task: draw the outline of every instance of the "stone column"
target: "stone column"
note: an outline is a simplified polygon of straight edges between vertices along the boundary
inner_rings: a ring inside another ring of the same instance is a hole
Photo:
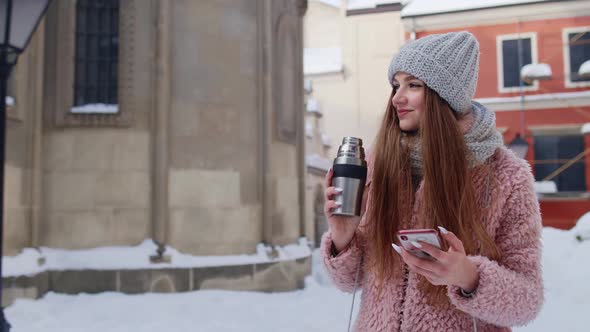
[[[302,17],[307,7],[307,1],[267,0],[264,3],[265,18],[264,51],[265,56],[264,67],[265,100],[264,107],[266,135],[264,139],[265,160],[263,215],[263,241],[272,245],[282,245],[293,241],[304,233],[304,173],[303,110]]]

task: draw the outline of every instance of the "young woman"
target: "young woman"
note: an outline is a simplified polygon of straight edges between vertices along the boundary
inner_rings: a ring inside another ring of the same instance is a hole
[[[502,137],[496,129],[494,113],[473,101],[477,80],[479,61],[479,46],[474,36],[466,31],[429,36],[407,43],[393,59],[387,76],[393,88],[381,126],[368,157],[369,173],[363,201],[363,218],[354,218],[332,215],[330,211],[338,205],[333,199],[342,189],[331,187],[332,171],[327,174],[324,211],[331,229],[321,239],[324,263],[336,286],[345,291],[353,291],[357,283],[362,292],[361,306],[355,325],[357,331],[510,331],[511,326],[526,324],[536,316],[543,302],[543,292],[541,266],[541,219],[529,165],[504,147]],[[432,256],[434,260],[419,258],[398,246],[396,234],[400,229],[438,229],[445,245],[440,249],[423,242],[413,244]]]

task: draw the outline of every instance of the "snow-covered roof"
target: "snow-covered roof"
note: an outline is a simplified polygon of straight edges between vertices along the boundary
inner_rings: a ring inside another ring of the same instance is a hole
[[[114,114],[118,113],[118,104],[85,104],[87,105],[75,106],[71,108],[71,113],[84,114]]]
[[[545,2],[551,0],[443,0],[412,0],[401,10],[401,18],[407,17],[438,14],[443,13],[489,8],[511,5],[540,2]]]
[[[521,78],[526,79],[547,79],[552,76],[552,72],[551,68],[548,64],[544,63],[531,63],[533,64],[528,64],[522,67],[521,72]]]
[[[586,60],[580,67],[578,73],[578,74],[582,76],[583,75],[590,75],[590,60]]]
[[[341,2],[341,0],[318,0],[318,2],[325,4],[329,6],[336,7],[336,8],[340,8]]]
[[[348,0],[347,9],[350,10],[366,9],[375,8],[379,5],[395,4],[400,3],[409,2],[406,0],[407,1],[375,0]]]
[[[342,61],[342,55],[341,48],[335,47],[329,48],[304,48],[304,75],[310,75],[317,74],[336,73],[341,72],[343,68]]]
[[[328,159],[317,154],[310,154],[305,157],[307,167],[310,167],[325,171],[327,172],[332,165],[332,162]]]

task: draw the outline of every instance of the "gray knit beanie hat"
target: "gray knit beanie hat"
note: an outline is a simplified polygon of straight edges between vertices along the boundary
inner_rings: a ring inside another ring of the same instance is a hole
[[[393,77],[398,72],[405,72],[423,81],[441,97],[448,102],[454,111],[461,113],[471,108],[471,101],[475,93],[477,83],[479,62],[479,43],[473,35],[466,31],[429,35],[410,42],[404,45],[396,56],[394,56],[389,67],[388,78],[393,87]]]

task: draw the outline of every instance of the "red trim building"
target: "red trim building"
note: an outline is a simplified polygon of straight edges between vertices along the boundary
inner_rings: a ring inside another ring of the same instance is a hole
[[[454,6],[455,1],[445,1],[444,9],[439,0],[413,0],[401,12],[408,39],[419,38],[429,34],[468,30],[476,36],[480,43],[480,63],[479,80],[475,99],[496,111],[497,125],[504,136],[506,144],[512,143],[518,134],[529,144],[526,156],[541,187],[555,183],[555,190],[540,190],[539,197],[544,225],[561,228],[570,228],[582,215],[590,210],[590,135],[584,135],[587,129],[584,125],[590,122],[590,75],[579,71],[590,65],[590,4],[586,1],[486,1],[487,5]],[[526,64],[529,71],[524,73],[522,69]]]

